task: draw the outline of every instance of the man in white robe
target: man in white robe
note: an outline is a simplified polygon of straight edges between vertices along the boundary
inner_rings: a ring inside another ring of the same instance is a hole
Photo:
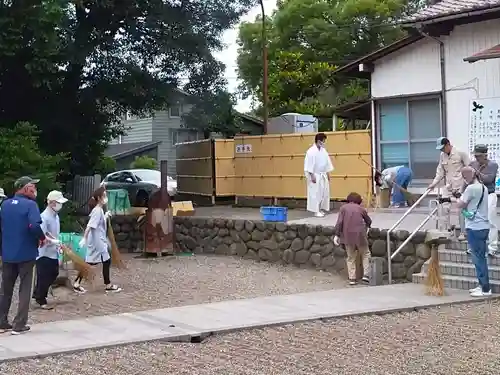
[[[334,170],[333,166],[328,153],[325,148],[325,143],[327,138],[324,133],[318,133],[315,137],[315,143],[310,147],[306,153],[304,165],[304,169],[307,185],[307,210],[314,213],[316,217],[323,217],[330,208],[330,195],[329,182],[330,178],[329,173]]]

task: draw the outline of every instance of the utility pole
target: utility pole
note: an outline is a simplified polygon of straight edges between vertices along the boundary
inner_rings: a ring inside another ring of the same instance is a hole
[[[264,117],[263,126],[264,134],[267,134],[268,122],[269,111],[268,106],[268,57],[267,42],[266,21],[264,5],[263,0],[259,0],[261,6],[262,18],[262,48],[263,70],[263,84],[262,82],[263,100]]]

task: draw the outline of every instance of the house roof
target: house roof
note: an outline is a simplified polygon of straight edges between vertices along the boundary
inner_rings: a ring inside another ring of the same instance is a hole
[[[400,23],[404,24],[425,23],[430,21],[435,22],[441,21],[445,19],[449,19],[460,18],[465,16],[469,16],[471,12],[483,11],[498,8],[500,8],[500,0],[442,0],[433,5],[428,6],[421,10],[409,16]]]
[[[104,151],[104,155],[110,157],[114,159],[120,159],[132,155],[136,154],[140,152],[150,150],[158,146],[159,142],[134,142],[132,143],[112,144],[108,145],[107,149]]]
[[[486,60],[491,59],[500,58],[500,44],[495,46],[494,46],[487,49],[479,52],[471,56],[464,58],[465,63],[466,62],[473,63],[482,60]]]
[[[362,77],[369,78],[370,73],[361,73],[358,68],[359,64],[366,63],[370,63],[397,51],[421,39],[423,39],[423,35],[410,35],[377,50],[373,52],[347,64],[337,69],[334,73],[349,74],[356,76]]]
[[[263,120],[254,116],[239,112],[236,112],[237,116],[239,116],[242,118],[252,122],[256,124],[256,125],[263,126]]]

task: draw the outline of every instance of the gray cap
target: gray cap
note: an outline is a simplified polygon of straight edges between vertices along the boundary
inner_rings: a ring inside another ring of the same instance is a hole
[[[40,180],[38,179],[34,179],[28,176],[24,176],[19,178],[14,182],[14,187],[17,191],[18,190],[29,184],[35,184],[39,182]]]
[[[474,154],[487,154],[488,152],[488,146],[484,144],[478,144],[474,146]]]

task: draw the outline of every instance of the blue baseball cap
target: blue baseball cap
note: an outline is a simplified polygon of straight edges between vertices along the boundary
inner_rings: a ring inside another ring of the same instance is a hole
[[[441,137],[437,139],[436,144],[436,149],[442,151],[445,145],[450,144],[450,141],[445,137]]]

